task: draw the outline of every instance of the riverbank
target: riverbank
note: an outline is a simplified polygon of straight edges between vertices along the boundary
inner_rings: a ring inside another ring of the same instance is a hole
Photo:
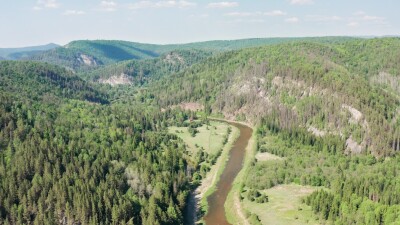
[[[216,186],[217,188],[216,192],[215,192],[207,198],[209,205],[209,213],[203,218],[207,224],[229,224],[226,215],[225,205],[228,195],[231,190],[234,181],[236,177],[243,168],[243,163],[246,153],[245,149],[247,148],[250,139],[251,139],[253,132],[252,128],[242,124],[234,122],[230,122],[228,123],[240,129],[240,136],[235,142],[230,152],[230,156],[225,169],[222,173],[219,181]]]
[[[206,178],[203,179],[201,185],[196,188],[194,194],[195,192],[195,198],[197,202],[197,206],[198,218],[201,218],[207,214],[208,210],[208,203],[207,198],[216,191],[216,185],[219,180],[221,175],[225,168],[227,162],[229,158],[229,154],[232,147],[237,138],[239,137],[240,133],[239,129],[233,126],[232,127],[232,131],[227,143],[224,147],[221,155],[218,159],[216,163],[212,166],[210,171],[207,174]],[[202,219],[199,221],[204,222]]]
[[[245,153],[243,166],[241,170],[234,180],[231,191],[229,193],[226,202],[225,201],[226,217],[228,218],[228,222],[232,224],[251,225],[247,219],[246,213],[244,209],[240,200],[240,187],[243,185],[244,179],[249,170],[251,163],[255,156],[257,148],[256,143],[256,138],[255,129],[253,129],[252,135],[247,145]]]
[[[232,146],[235,141],[240,134],[239,129],[223,121],[210,121],[209,125],[204,125],[197,128],[198,132],[194,137],[189,133],[186,127],[170,127],[169,132],[178,135],[184,142],[190,155],[194,157],[201,151],[211,155],[220,154],[214,164],[208,164],[209,170],[202,179],[199,186],[189,194],[185,211],[185,224],[191,225],[197,223],[203,223],[202,218],[206,213],[208,208],[207,197],[216,191],[216,185],[229,157],[229,153]],[[230,128],[230,132],[226,132],[228,128]],[[226,144],[224,141],[226,136]]]

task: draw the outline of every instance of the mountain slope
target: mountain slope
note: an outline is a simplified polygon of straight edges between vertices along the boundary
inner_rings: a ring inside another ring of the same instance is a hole
[[[175,115],[171,113],[161,113],[158,109],[136,102],[128,104],[94,104],[108,102],[101,91],[64,68],[46,63],[18,61],[2,61],[0,65],[0,224],[111,224],[182,224],[185,201],[191,186],[189,184],[191,177],[187,172],[189,168],[184,146],[176,136],[167,133],[166,126]],[[188,118],[187,114],[182,111],[181,116]]]
[[[93,102],[106,103],[105,94],[98,91],[85,81],[63,68],[45,63],[18,61],[0,61],[0,93],[8,93],[18,99],[29,99],[33,101],[48,101],[54,98],[60,99],[64,98],[86,100]]]
[[[98,40],[90,41],[88,40],[74,41],[63,47],[57,48],[31,57],[32,60],[42,61],[64,66],[77,70],[83,70],[96,67],[100,65],[108,65],[117,62],[134,59],[136,60],[154,58],[166,53],[177,50],[190,50],[195,49],[212,52],[227,51],[251,47],[275,44],[307,40],[322,43],[341,43],[354,39],[346,37],[323,37],[319,38],[271,38],[249,39],[226,41],[212,41],[182,44],[173,44],[165,45],[147,44],[123,41]]]
[[[50,44],[39,46],[26,47],[18,48],[0,48],[0,58],[11,60],[16,60],[32,56],[33,55],[38,54],[45,51],[59,47],[59,45],[51,43]]]
[[[142,60],[129,60],[99,68],[85,73],[81,73],[80,76],[88,80],[101,83],[108,83],[112,85],[119,84],[129,84],[142,85],[147,83],[151,80],[157,80],[164,76],[181,71],[189,67],[206,59],[212,55],[210,52],[198,50],[178,50],[163,54],[157,58]]]
[[[215,113],[222,112],[229,118],[238,118],[257,123],[263,118],[281,129],[296,129],[300,126],[316,135],[332,134],[341,137],[346,144],[348,153],[357,153],[367,150],[376,155],[389,155],[400,149],[399,144],[400,133],[399,100],[396,96],[370,81],[371,74],[363,72],[365,58],[360,58],[359,52],[355,50],[360,45],[370,46],[374,43],[390,43],[385,54],[390,58],[385,58],[385,63],[379,62],[380,68],[386,68],[385,72],[399,70],[398,64],[391,64],[386,62],[396,61],[400,50],[399,39],[379,39],[377,40],[359,40],[343,44],[323,44],[304,42],[276,45],[225,53],[220,56],[211,58],[203,63],[194,66],[186,71],[161,80],[154,89],[159,104],[163,107],[190,101],[205,102],[208,110]],[[373,65],[373,51],[372,51],[367,55]],[[392,74],[393,79],[398,79],[399,74]]]

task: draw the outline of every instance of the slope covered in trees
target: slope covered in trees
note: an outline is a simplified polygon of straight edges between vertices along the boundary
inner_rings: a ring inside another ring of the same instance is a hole
[[[338,224],[391,224],[399,221],[398,170],[400,143],[400,103],[398,87],[392,84],[399,81],[400,38],[385,38],[383,39],[355,40],[342,43],[325,43],[305,42],[289,43],[230,52],[215,56],[180,73],[162,79],[152,87],[155,99],[162,107],[179,104],[181,102],[196,102],[204,104],[206,113],[221,114],[226,117],[250,122],[258,126],[258,151],[271,153],[286,158],[279,161],[253,162],[249,171],[243,188],[260,191],[282,184],[296,183],[301,185],[324,186],[330,190],[315,192],[304,200],[320,218],[321,222],[328,221]],[[269,203],[259,203],[261,207]]]
[[[6,61],[1,63],[0,70],[0,218],[0,224],[65,224],[182,224],[182,214],[187,194],[190,189],[191,168],[186,159],[184,146],[175,135],[168,134],[167,125],[187,119],[188,115],[180,110],[161,112],[156,108],[137,102],[109,105],[101,92],[62,68],[43,63]]]
[[[173,125],[188,126],[189,131],[195,131],[204,121],[184,122],[196,114],[182,111],[175,105],[197,102],[204,106],[204,113],[250,122],[258,128],[258,152],[270,152],[286,159],[275,162],[253,162],[244,184],[246,188],[260,191],[277,185],[291,183],[327,187],[303,199],[322,220],[340,224],[380,224],[398,221],[399,189],[400,113],[399,73],[400,69],[400,38],[371,39],[329,38],[303,39],[251,39],[232,41],[216,41],[176,45],[154,45],[117,41],[77,41],[35,56],[32,59],[51,63],[2,61],[0,67],[0,224],[45,224],[66,223],[89,224],[182,224],[186,198],[193,185],[193,174],[205,175],[200,165],[202,161],[210,162],[216,159],[200,154],[190,158],[182,141],[176,135],[168,133],[168,127]],[[95,84],[125,74],[133,85],[115,86]]]
[[[39,46],[26,47],[18,48],[0,48],[0,59],[7,60],[5,59],[12,60],[16,60],[34,55],[38,54],[45,51],[58,47],[60,46],[55,44],[51,43],[50,44]]]
[[[74,41],[64,46],[42,53],[30,57],[31,60],[42,61],[64,66],[68,67],[75,70],[86,70],[91,68],[95,68],[101,65],[107,65],[126,60],[133,60],[155,58],[166,53],[177,50],[192,50],[194,49],[213,52],[227,51],[251,47],[291,42],[302,40],[307,40],[322,43],[340,43],[352,40],[352,38],[342,37],[322,37],[320,38],[271,38],[249,39],[226,41],[212,41],[182,44],[159,45],[155,44],[147,44],[123,41],[99,40],[90,41],[88,40]]]
[[[147,84],[149,80],[156,80],[168,75],[184,70],[192,65],[200,62],[212,55],[212,53],[199,50],[178,50],[176,51],[168,52],[155,59],[139,60],[129,60],[103,67],[95,70],[80,74],[80,76],[87,80],[105,83],[109,78],[127,77],[130,82],[140,86],[140,85]]]
[[[376,40],[360,40],[338,44],[324,44],[304,42],[277,45],[254,49],[248,49],[226,53],[212,58],[185,71],[161,80],[154,88],[158,103],[162,106],[178,104],[187,101],[197,101],[205,104],[209,112],[221,112],[232,118],[241,118],[257,124],[263,116],[272,116],[277,126],[287,129],[292,129],[301,126],[312,131],[318,135],[332,134],[340,137],[348,143],[347,151],[352,152],[368,151],[376,155],[390,155],[399,149],[398,143],[399,137],[399,99],[390,86],[384,88],[372,82],[373,74],[386,73],[394,79],[399,79],[397,74],[399,51],[399,39],[380,39]],[[380,63],[381,58],[375,57],[373,50],[370,55],[370,64],[378,63],[379,67],[370,73],[362,72],[365,64],[360,54],[367,54],[366,50],[357,50],[356,46],[370,45],[377,42],[386,53],[385,63]]]
[[[56,97],[59,99],[64,98],[86,100],[93,102],[103,103],[107,103],[106,94],[99,91],[85,81],[63,68],[45,63],[31,62],[2,61],[0,64],[0,93],[7,93],[14,96],[14,98],[23,100],[30,99],[33,101],[50,101]]]
[[[263,190],[284,184],[296,183],[302,185],[308,185],[325,188],[310,195],[302,200],[309,205],[318,216],[321,222],[328,221],[338,224],[394,224],[400,220],[400,192],[396,191],[400,188],[398,176],[400,169],[398,165],[400,158],[398,154],[392,158],[383,158],[376,159],[373,155],[361,154],[350,156],[343,154],[344,144],[340,139],[332,135],[321,137],[310,136],[307,131],[278,129],[266,119],[258,129],[258,152],[268,152],[283,157],[284,160],[254,161],[244,183],[247,189]],[[258,207],[268,207],[267,203]]]

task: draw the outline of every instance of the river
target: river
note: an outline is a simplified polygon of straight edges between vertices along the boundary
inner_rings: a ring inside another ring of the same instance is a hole
[[[240,135],[235,141],[232,148],[230,149],[229,158],[224,170],[222,173],[220,178],[216,185],[216,191],[211,195],[207,199],[209,208],[208,209],[208,213],[205,215],[204,220],[207,225],[227,225],[229,224],[226,218],[225,213],[224,204],[231,189],[233,181],[242,168],[243,166],[243,161],[245,154],[245,150],[252,135],[252,129],[248,126],[233,122],[227,122],[231,125],[237,127],[240,131]],[[189,215],[195,215],[194,211],[196,210],[196,206],[192,206],[189,210]],[[186,224],[192,224],[192,222]]]

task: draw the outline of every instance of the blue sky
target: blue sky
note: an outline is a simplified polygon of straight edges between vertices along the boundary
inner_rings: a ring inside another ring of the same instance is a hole
[[[85,39],[113,39],[152,43],[180,43],[221,39],[234,39],[260,37],[292,37],[315,36],[333,36],[344,35],[348,36],[391,35],[400,35],[400,1],[396,0],[266,0],[209,1],[181,0],[62,0],[20,0],[16,1],[0,0],[0,47],[17,47],[51,43],[66,44],[72,40]]]

